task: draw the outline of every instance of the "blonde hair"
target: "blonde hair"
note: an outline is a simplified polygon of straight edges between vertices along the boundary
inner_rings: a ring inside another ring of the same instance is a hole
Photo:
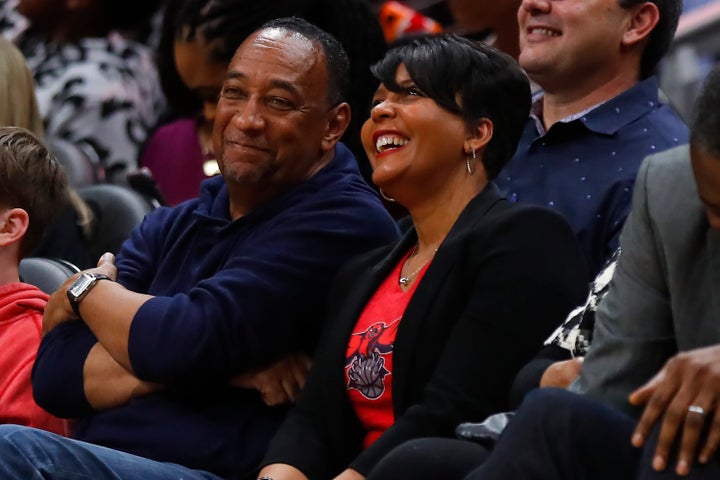
[[[0,126],[16,126],[28,129],[41,139],[44,133],[42,119],[39,112],[35,91],[33,77],[26,63],[23,54],[9,41],[0,36]]]

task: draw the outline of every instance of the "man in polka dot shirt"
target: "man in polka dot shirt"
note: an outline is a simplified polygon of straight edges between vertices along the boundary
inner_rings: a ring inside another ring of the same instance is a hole
[[[632,189],[641,161],[650,154],[688,143],[687,126],[670,106],[659,100],[655,67],[667,50],[674,35],[681,9],[681,0],[570,0],[559,2],[548,0],[523,0],[518,11],[521,51],[518,62],[542,89],[534,99],[532,111],[515,155],[495,181],[511,201],[548,205],[564,215],[580,240],[591,272],[595,275],[616,249],[620,232],[630,209]]]

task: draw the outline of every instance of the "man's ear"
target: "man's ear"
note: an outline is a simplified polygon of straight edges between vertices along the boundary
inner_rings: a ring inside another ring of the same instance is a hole
[[[21,241],[27,231],[29,224],[29,215],[23,208],[11,208],[0,215],[0,247],[5,247],[11,244]]]
[[[349,105],[344,101],[327,112],[328,120],[327,128],[321,146],[322,151],[325,152],[333,149],[348,127],[351,117],[351,113]]]
[[[658,23],[660,15],[658,8],[654,3],[646,2],[631,9],[633,13],[628,26],[622,38],[622,47],[631,47],[647,39],[652,31]]]
[[[469,135],[464,144],[464,150],[466,154],[470,154],[474,151],[476,156],[481,156],[492,137],[493,136],[494,128],[492,121],[486,118],[481,118],[475,127],[472,128]]]

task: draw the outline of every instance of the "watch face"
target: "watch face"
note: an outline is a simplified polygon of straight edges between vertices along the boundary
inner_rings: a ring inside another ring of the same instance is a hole
[[[68,290],[68,294],[76,298],[82,295],[86,290],[95,280],[95,278],[87,274],[82,274],[70,287]]]

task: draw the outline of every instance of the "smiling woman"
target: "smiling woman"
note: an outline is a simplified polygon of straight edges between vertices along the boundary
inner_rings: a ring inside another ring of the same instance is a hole
[[[529,82],[513,58],[491,47],[450,34],[407,39],[394,46],[372,70],[381,83],[374,96],[371,112],[362,129],[362,142],[374,170],[372,180],[410,212],[413,226],[399,243],[372,252],[347,264],[336,279],[324,335],[301,399],[273,440],[259,475],[276,480],[318,478],[361,479],[394,447],[407,440],[428,435],[451,436],[460,420],[479,419],[507,408],[510,384],[518,369],[535,353],[557,322],[585,295],[586,272],[578,244],[563,218],[546,209],[513,204],[500,197],[491,181],[514,151],[530,106]]]

